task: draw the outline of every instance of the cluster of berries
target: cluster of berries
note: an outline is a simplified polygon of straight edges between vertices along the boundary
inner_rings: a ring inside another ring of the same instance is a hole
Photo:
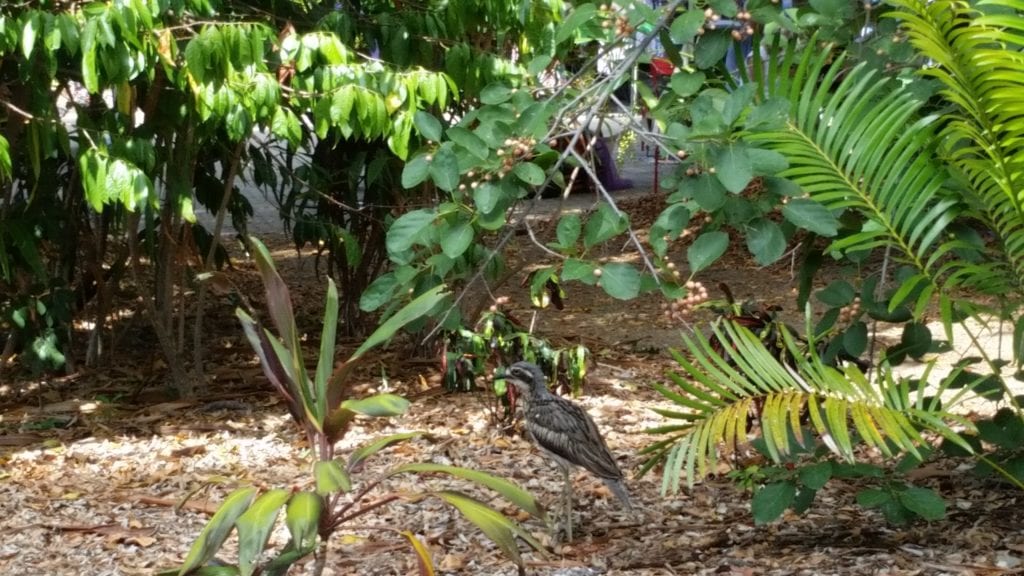
[[[663,313],[668,320],[674,322],[682,322],[690,315],[696,307],[708,301],[709,297],[707,289],[702,283],[693,281],[687,281],[684,286],[687,291],[687,296],[662,305]]]

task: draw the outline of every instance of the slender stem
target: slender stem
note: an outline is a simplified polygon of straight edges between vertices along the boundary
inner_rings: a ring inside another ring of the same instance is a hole
[[[225,178],[221,201],[217,213],[209,249],[203,264],[201,272],[206,273],[212,268],[217,250],[220,246],[220,239],[225,217],[239,169],[241,159],[247,139],[243,138],[237,144],[231,155]],[[203,367],[203,350],[202,341],[204,312],[208,282],[200,281],[193,331],[193,370],[196,382],[205,382]]]

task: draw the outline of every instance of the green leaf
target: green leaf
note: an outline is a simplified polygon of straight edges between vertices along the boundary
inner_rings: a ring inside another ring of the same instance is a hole
[[[680,71],[673,74],[670,79],[670,88],[679,96],[689,96],[694,94],[699,91],[704,84],[706,77],[704,73],[699,71],[695,72],[690,72]]]
[[[419,134],[428,140],[436,142],[440,142],[442,138],[442,127],[439,121],[432,115],[424,111],[420,110],[414,114],[414,124]],[[411,186],[404,186],[407,188]]]
[[[890,493],[886,490],[874,488],[868,488],[858,492],[856,496],[856,500],[859,505],[865,508],[875,508],[880,506],[886,502],[890,501],[892,497]]]
[[[731,43],[731,37],[728,32],[721,30],[706,33],[700,37],[696,45],[695,56],[695,64],[698,68],[703,69],[711,68],[718,65],[722,61],[726,54]]]
[[[424,432],[418,431],[408,432],[395,434],[380,438],[353,451],[349,457],[347,466],[347,470],[352,471],[357,469],[366,459],[387,447],[396,443],[424,435]]]
[[[669,206],[661,213],[652,225],[649,232],[649,241],[658,256],[664,256],[667,251],[668,242],[677,239],[688,224],[690,219],[690,211],[683,203],[677,203]]]
[[[700,208],[708,212],[714,212],[722,208],[727,201],[726,190],[716,176],[707,173],[703,173],[695,177],[684,178],[680,183],[681,189],[696,201]]]
[[[434,493],[439,497],[455,507],[464,517],[475,525],[504,552],[504,554],[519,566],[523,567],[523,561],[518,549],[515,537],[519,536],[532,544],[537,544],[533,538],[507,518],[487,505],[461,493],[446,491]],[[538,544],[535,548],[540,549]]]
[[[601,285],[607,294],[617,299],[628,300],[635,298],[639,293],[641,282],[641,275],[633,266],[627,263],[613,262],[601,266],[602,274],[600,278]]]
[[[748,248],[758,264],[767,265],[776,261],[784,254],[786,246],[785,238],[781,229],[775,222],[764,217],[751,223],[746,230],[746,240]]]
[[[765,485],[754,492],[751,503],[751,508],[753,516],[757,525],[769,523],[779,518],[790,505],[795,497],[796,487],[792,482],[785,481]]]
[[[438,187],[445,191],[452,192],[456,190],[458,186],[460,176],[458,159],[450,144],[445,144],[437,150],[433,158],[429,163],[429,170],[431,178]]]
[[[480,94],[480,100],[482,104],[489,105],[496,105],[501,104],[507,101],[511,98],[512,92],[508,86],[503,83],[493,83],[484,88]]]
[[[698,31],[705,23],[705,17],[702,11],[695,9],[691,9],[676,17],[669,29],[670,39],[677,44],[684,45],[692,42],[697,35]]]
[[[436,215],[433,209],[420,209],[405,213],[395,221],[387,231],[386,240],[387,249],[389,254],[399,254],[407,250],[420,240],[421,234],[433,225]]]
[[[319,495],[324,496],[339,491],[344,492],[348,492],[352,489],[351,479],[346,471],[337,460],[321,460],[314,463],[314,477],[316,485],[316,491]]]
[[[582,231],[582,223],[579,214],[566,214],[561,217],[556,228],[556,235],[559,245],[564,248],[569,248],[575,245]]]
[[[813,490],[819,490],[832,478],[832,463],[826,461],[804,466],[799,469],[798,476],[802,485]]]
[[[477,187],[473,192],[473,198],[477,208],[482,214],[490,214],[498,204],[503,195],[501,187],[495,184],[488,182],[484,182]]]
[[[588,248],[602,243],[624,232],[629,225],[624,215],[618,214],[607,204],[602,203],[594,213],[590,215],[584,227],[584,245]]]
[[[569,281],[578,280],[591,285],[595,284],[598,279],[594,272],[599,268],[591,262],[573,258],[567,258],[563,264],[562,272],[560,276],[563,281]]]
[[[183,576],[201,567],[214,557],[235,526],[235,522],[239,519],[254,500],[257,491],[253,486],[236,490],[230,494],[201,532],[195,543],[191,547],[178,573]]]
[[[751,130],[757,129],[764,130],[771,130],[780,129],[784,127],[789,115],[790,102],[787,98],[779,96],[774,96],[755,106],[748,114],[745,119],[745,125],[746,129]]]
[[[897,492],[897,498],[902,505],[925,520],[932,521],[940,520],[946,515],[946,505],[943,499],[931,489],[919,487],[909,487]]]
[[[269,310],[274,324],[285,346],[289,348],[298,344],[298,335],[288,288],[276,270],[272,257],[263,243],[254,237],[250,237],[250,241],[255,249],[252,253],[262,278],[267,296],[267,306]],[[281,358],[282,364],[288,365],[284,358]]]
[[[729,237],[727,233],[720,231],[712,231],[701,234],[687,250],[687,256],[691,274],[695,274],[709,266],[725,253],[729,242]]]
[[[399,284],[398,280],[393,272],[388,272],[376,278],[364,291],[360,298],[359,306],[362,311],[371,312],[377,309],[391,301]]]
[[[301,491],[293,494],[287,506],[286,519],[286,524],[290,532],[295,549],[304,554],[308,554],[314,550],[317,540],[319,519],[323,508],[323,499],[315,492]]]
[[[866,351],[868,343],[868,334],[867,325],[862,321],[858,321],[847,328],[843,335],[843,347],[847,353],[854,357],[859,357]]]
[[[597,10],[594,5],[589,3],[581,5],[575,7],[556,29],[555,38],[555,43],[558,44],[572,37],[578,29],[592,19],[597,16]]]
[[[429,173],[430,167],[429,154],[425,153],[420,153],[415,156],[405,164],[402,173],[401,181],[403,188],[409,189],[414,187],[425,181]]]
[[[539,186],[545,182],[545,172],[537,165],[531,162],[523,162],[514,166],[512,172],[522,181],[527,184],[534,186]]]
[[[439,241],[443,253],[450,258],[454,259],[460,257],[469,247],[472,243],[474,236],[473,226],[468,222],[461,220],[451,225],[446,224],[440,229]]]
[[[753,178],[753,167],[745,145],[739,144],[731,144],[724,147],[718,155],[715,161],[716,175],[718,179],[727,190],[734,193],[742,192]]]
[[[280,510],[288,500],[291,494],[289,490],[275,489],[262,494],[236,522],[236,526],[238,534],[238,544],[239,574],[246,576],[253,574],[262,556]]]
[[[495,491],[507,500],[535,517],[543,520],[546,516],[544,508],[533,495],[508,480],[475,470],[447,465],[430,463],[413,463],[400,466],[392,471],[388,475],[411,472],[416,473],[443,473],[470,481]]]
[[[789,165],[788,161],[784,155],[773,150],[768,150],[760,148],[748,148],[747,152],[750,159],[753,173],[758,176],[772,176],[786,169]]]
[[[452,126],[447,132],[450,139],[457,144],[464,148],[474,156],[481,160],[486,160],[490,153],[488,146],[481,138],[469,130],[460,126]]]
[[[821,236],[830,237],[835,236],[838,231],[838,221],[829,209],[821,204],[809,198],[793,198],[783,206],[782,213],[786,220],[799,227],[815,233]]]
[[[845,306],[851,303],[856,295],[856,290],[850,283],[844,280],[837,280],[832,282],[825,288],[815,293],[818,300],[831,307],[840,307]]]
[[[26,19],[23,27],[21,39],[22,41],[22,51],[26,60],[30,59],[35,45],[37,36],[43,24],[42,13],[33,10]]]
[[[428,313],[447,296],[444,285],[439,285],[427,291],[412,301],[390,317],[375,330],[353,354],[349,362],[361,356],[371,349],[391,338],[399,330],[411,322],[418,319]]]
[[[405,398],[392,394],[383,393],[360,399],[352,399],[346,400],[341,404],[341,408],[349,410],[358,414],[374,417],[390,417],[400,415],[406,412],[410,404]]]

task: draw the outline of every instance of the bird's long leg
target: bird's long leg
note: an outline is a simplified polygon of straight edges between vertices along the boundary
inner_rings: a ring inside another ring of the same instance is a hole
[[[572,488],[570,476],[570,472],[568,466],[561,466],[564,481],[563,494],[563,510],[565,521],[567,542],[571,542],[573,538],[572,533]]]

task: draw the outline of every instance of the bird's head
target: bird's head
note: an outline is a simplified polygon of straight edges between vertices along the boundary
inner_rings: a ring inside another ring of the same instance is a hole
[[[532,363],[524,361],[520,361],[513,364],[507,371],[505,376],[506,382],[512,384],[516,391],[517,395],[529,397],[533,395],[539,390],[546,389],[546,378],[541,369],[536,365]]]

